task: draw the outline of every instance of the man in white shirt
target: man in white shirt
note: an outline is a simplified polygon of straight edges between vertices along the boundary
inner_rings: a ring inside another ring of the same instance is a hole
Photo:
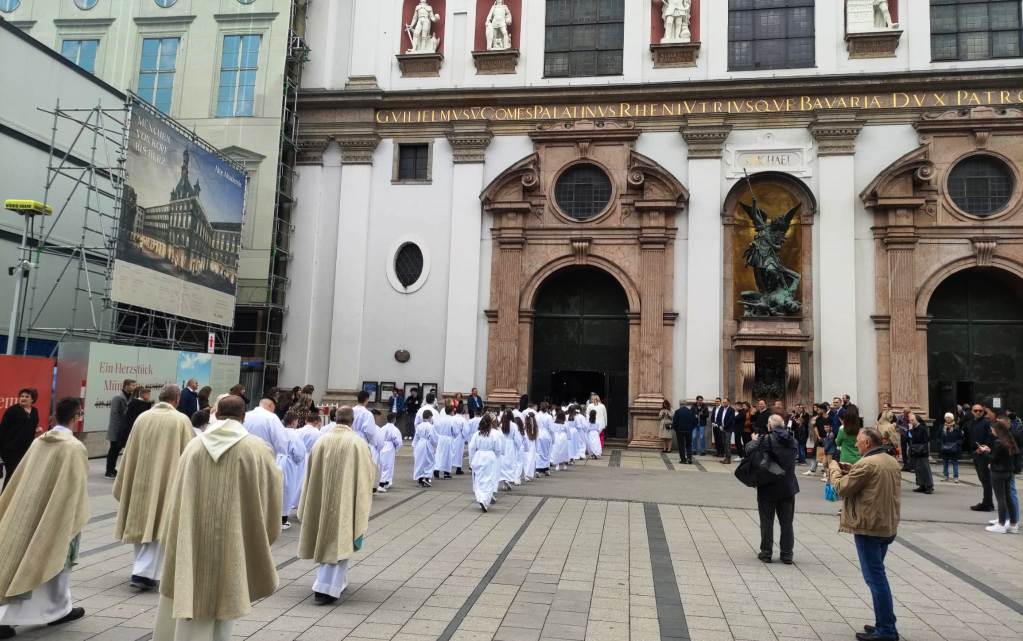
[[[379,452],[383,445],[383,432],[377,424],[373,413],[368,409],[369,393],[364,390],[357,393],[357,403],[353,408],[353,421],[352,430],[368,444],[374,465],[379,466]],[[386,493],[386,488],[373,488],[376,492]]]

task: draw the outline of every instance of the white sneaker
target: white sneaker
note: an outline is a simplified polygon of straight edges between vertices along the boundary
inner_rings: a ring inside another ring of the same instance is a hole
[[[1020,530],[1019,524],[1010,524],[1007,528],[1007,529],[1009,533],[1018,534]]]
[[[1001,524],[1000,520],[996,518],[996,519],[989,520],[989,525],[999,525]]]
[[[378,487],[377,492],[382,494],[387,492],[388,491],[386,487]]]
[[[1000,525],[991,525],[985,528],[987,532],[998,533],[1008,533],[1010,529],[1006,526]]]
[[[804,472],[801,474],[805,476],[810,476],[815,474],[816,472],[813,470],[808,470]]]

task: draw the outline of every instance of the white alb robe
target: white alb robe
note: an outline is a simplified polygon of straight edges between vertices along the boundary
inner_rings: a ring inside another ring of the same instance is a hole
[[[500,459],[500,480],[509,483],[519,484],[521,479],[520,466],[521,465],[519,456],[521,451],[522,443],[521,437],[516,426],[513,423],[508,434],[501,433],[504,437],[503,450]]]
[[[451,470],[451,457],[450,452],[452,444],[452,418],[444,414],[440,414],[434,422],[434,428],[437,434],[437,445],[434,457],[434,471],[450,474]]]
[[[393,481],[395,461],[397,452],[402,446],[402,437],[400,432],[396,426],[392,423],[388,423],[381,429],[383,444],[380,451],[380,458],[379,469],[380,473],[379,480],[381,484],[391,484]]]
[[[298,506],[305,475],[307,451],[302,438],[295,430],[286,430],[288,441],[288,450],[286,454],[278,454],[276,458],[277,465],[282,472],[284,486],[281,517],[289,516],[291,510]]]
[[[54,577],[33,590],[27,598],[16,599],[4,605],[0,605],[0,625],[10,626],[41,625],[58,620],[69,614],[72,608],[72,599],[70,587],[71,568],[66,568]]]
[[[602,447],[600,441],[600,434],[602,429],[598,423],[591,423],[587,422],[587,430],[586,434],[587,440],[587,451],[591,454],[598,457],[602,456]]]
[[[536,462],[536,451],[537,441],[529,439],[526,435],[523,439],[523,460],[522,464],[523,470],[523,476],[527,479],[532,480],[535,476],[537,467]]]
[[[173,600],[160,595],[153,641],[231,641],[235,620],[198,620],[178,618],[172,618],[173,606]]]
[[[370,448],[371,455],[374,465],[379,465],[379,455],[383,442],[382,434],[372,413],[364,405],[355,405],[353,408],[353,421],[352,430],[358,435],[366,441]]]
[[[541,470],[546,470],[551,466],[552,458],[552,451],[554,436],[550,428],[553,423],[553,421],[549,415],[537,413],[536,418],[538,432],[536,454],[536,469]]]
[[[473,483],[474,499],[485,506],[489,505],[496,492],[499,479],[499,458],[504,450],[502,442],[495,433],[494,429],[489,434],[485,435],[477,431],[469,442],[469,455],[472,469]]]
[[[468,440],[466,436],[468,428],[468,420],[463,416],[457,414],[448,418],[451,424],[451,441],[449,451],[449,463],[450,469],[461,469],[463,465],[464,454],[466,445]]]
[[[314,592],[328,595],[334,598],[339,598],[341,594],[347,587],[347,573],[349,560],[345,559],[336,564],[323,564],[319,565],[316,573],[316,578],[312,588]]]
[[[164,554],[163,549],[157,540],[147,543],[134,545],[135,558],[133,566],[132,575],[150,579],[156,581],[161,579]]]
[[[323,434],[322,428],[317,428],[308,424],[296,430],[296,431],[305,446],[307,453],[312,451],[312,449],[315,444]]]
[[[290,449],[288,431],[276,414],[261,407],[257,407],[246,414],[243,425],[247,432],[258,437],[268,444],[274,452],[275,457],[288,454]]]
[[[412,481],[431,477],[434,467],[435,450],[439,440],[431,418],[416,426],[412,445],[414,460],[414,467]]]
[[[587,421],[591,410],[597,411],[596,418],[597,423],[600,427],[601,431],[607,426],[608,420],[606,407],[602,402],[598,404],[589,403],[586,408],[586,413]]]
[[[551,430],[554,437],[550,458],[552,464],[557,465],[567,464],[571,457],[568,436],[568,429],[565,423],[552,422],[551,425]]]

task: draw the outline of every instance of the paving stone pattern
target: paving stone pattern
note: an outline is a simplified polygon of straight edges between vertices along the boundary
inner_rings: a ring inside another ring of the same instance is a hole
[[[280,574],[279,591],[258,603],[235,627],[236,638],[257,641],[543,641],[847,641],[872,618],[869,594],[860,576],[852,539],[837,532],[837,505],[823,502],[819,480],[801,476],[803,492],[797,500],[795,565],[762,564],[755,558],[760,539],[754,496],[728,475],[732,468],[705,457],[701,466],[667,465],[659,453],[622,451],[614,457],[622,467],[610,468],[610,455],[500,495],[492,512],[483,515],[471,497],[468,474],[421,491],[407,480],[411,463],[406,447],[399,459],[396,489],[375,500],[369,536],[349,571],[350,586],[337,606],[315,606],[311,598],[314,564],[295,558],[300,524],[284,533],[273,547]],[[931,497],[910,494],[907,480],[905,519],[887,560],[902,638],[908,641],[1019,641],[1023,636],[1023,536],[987,534],[965,507],[979,490],[968,486],[942,487]],[[100,461],[93,461],[90,478],[93,517],[84,531],[81,561],[72,574],[72,592],[88,616],[61,628],[19,629],[19,638],[70,641],[141,641],[151,636],[158,596],[129,587],[132,548],[112,543],[115,506]]]

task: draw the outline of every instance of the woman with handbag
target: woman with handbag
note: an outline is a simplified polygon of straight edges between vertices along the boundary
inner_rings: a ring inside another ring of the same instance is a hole
[[[671,405],[668,400],[664,400],[658,416],[659,428],[659,437],[662,443],[662,453],[670,453],[674,434],[672,427],[672,423],[673,415],[671,409]]]
[[[930,494],[934,492],[932,476],[929,463],[929,447],[930,439],[926,425],[920,421],[915,413],[910,412],[908,416],[908,428],[909,443],[908,451],[910,459],[910,466],[915,472],[917,488],[912,491],[919,493]]]
[[[949,482],[949,465],[952,464],[954,477],[953,483],[959,483],[959,459],[961,455],[963,443],[963,436],[961,430],[955,421],[955,416],[951,413],[945,413],[944,418],[944,424],[941,431],[940,438],[941,447],[940,452],[943,463],[943,477],[940,481]]]

